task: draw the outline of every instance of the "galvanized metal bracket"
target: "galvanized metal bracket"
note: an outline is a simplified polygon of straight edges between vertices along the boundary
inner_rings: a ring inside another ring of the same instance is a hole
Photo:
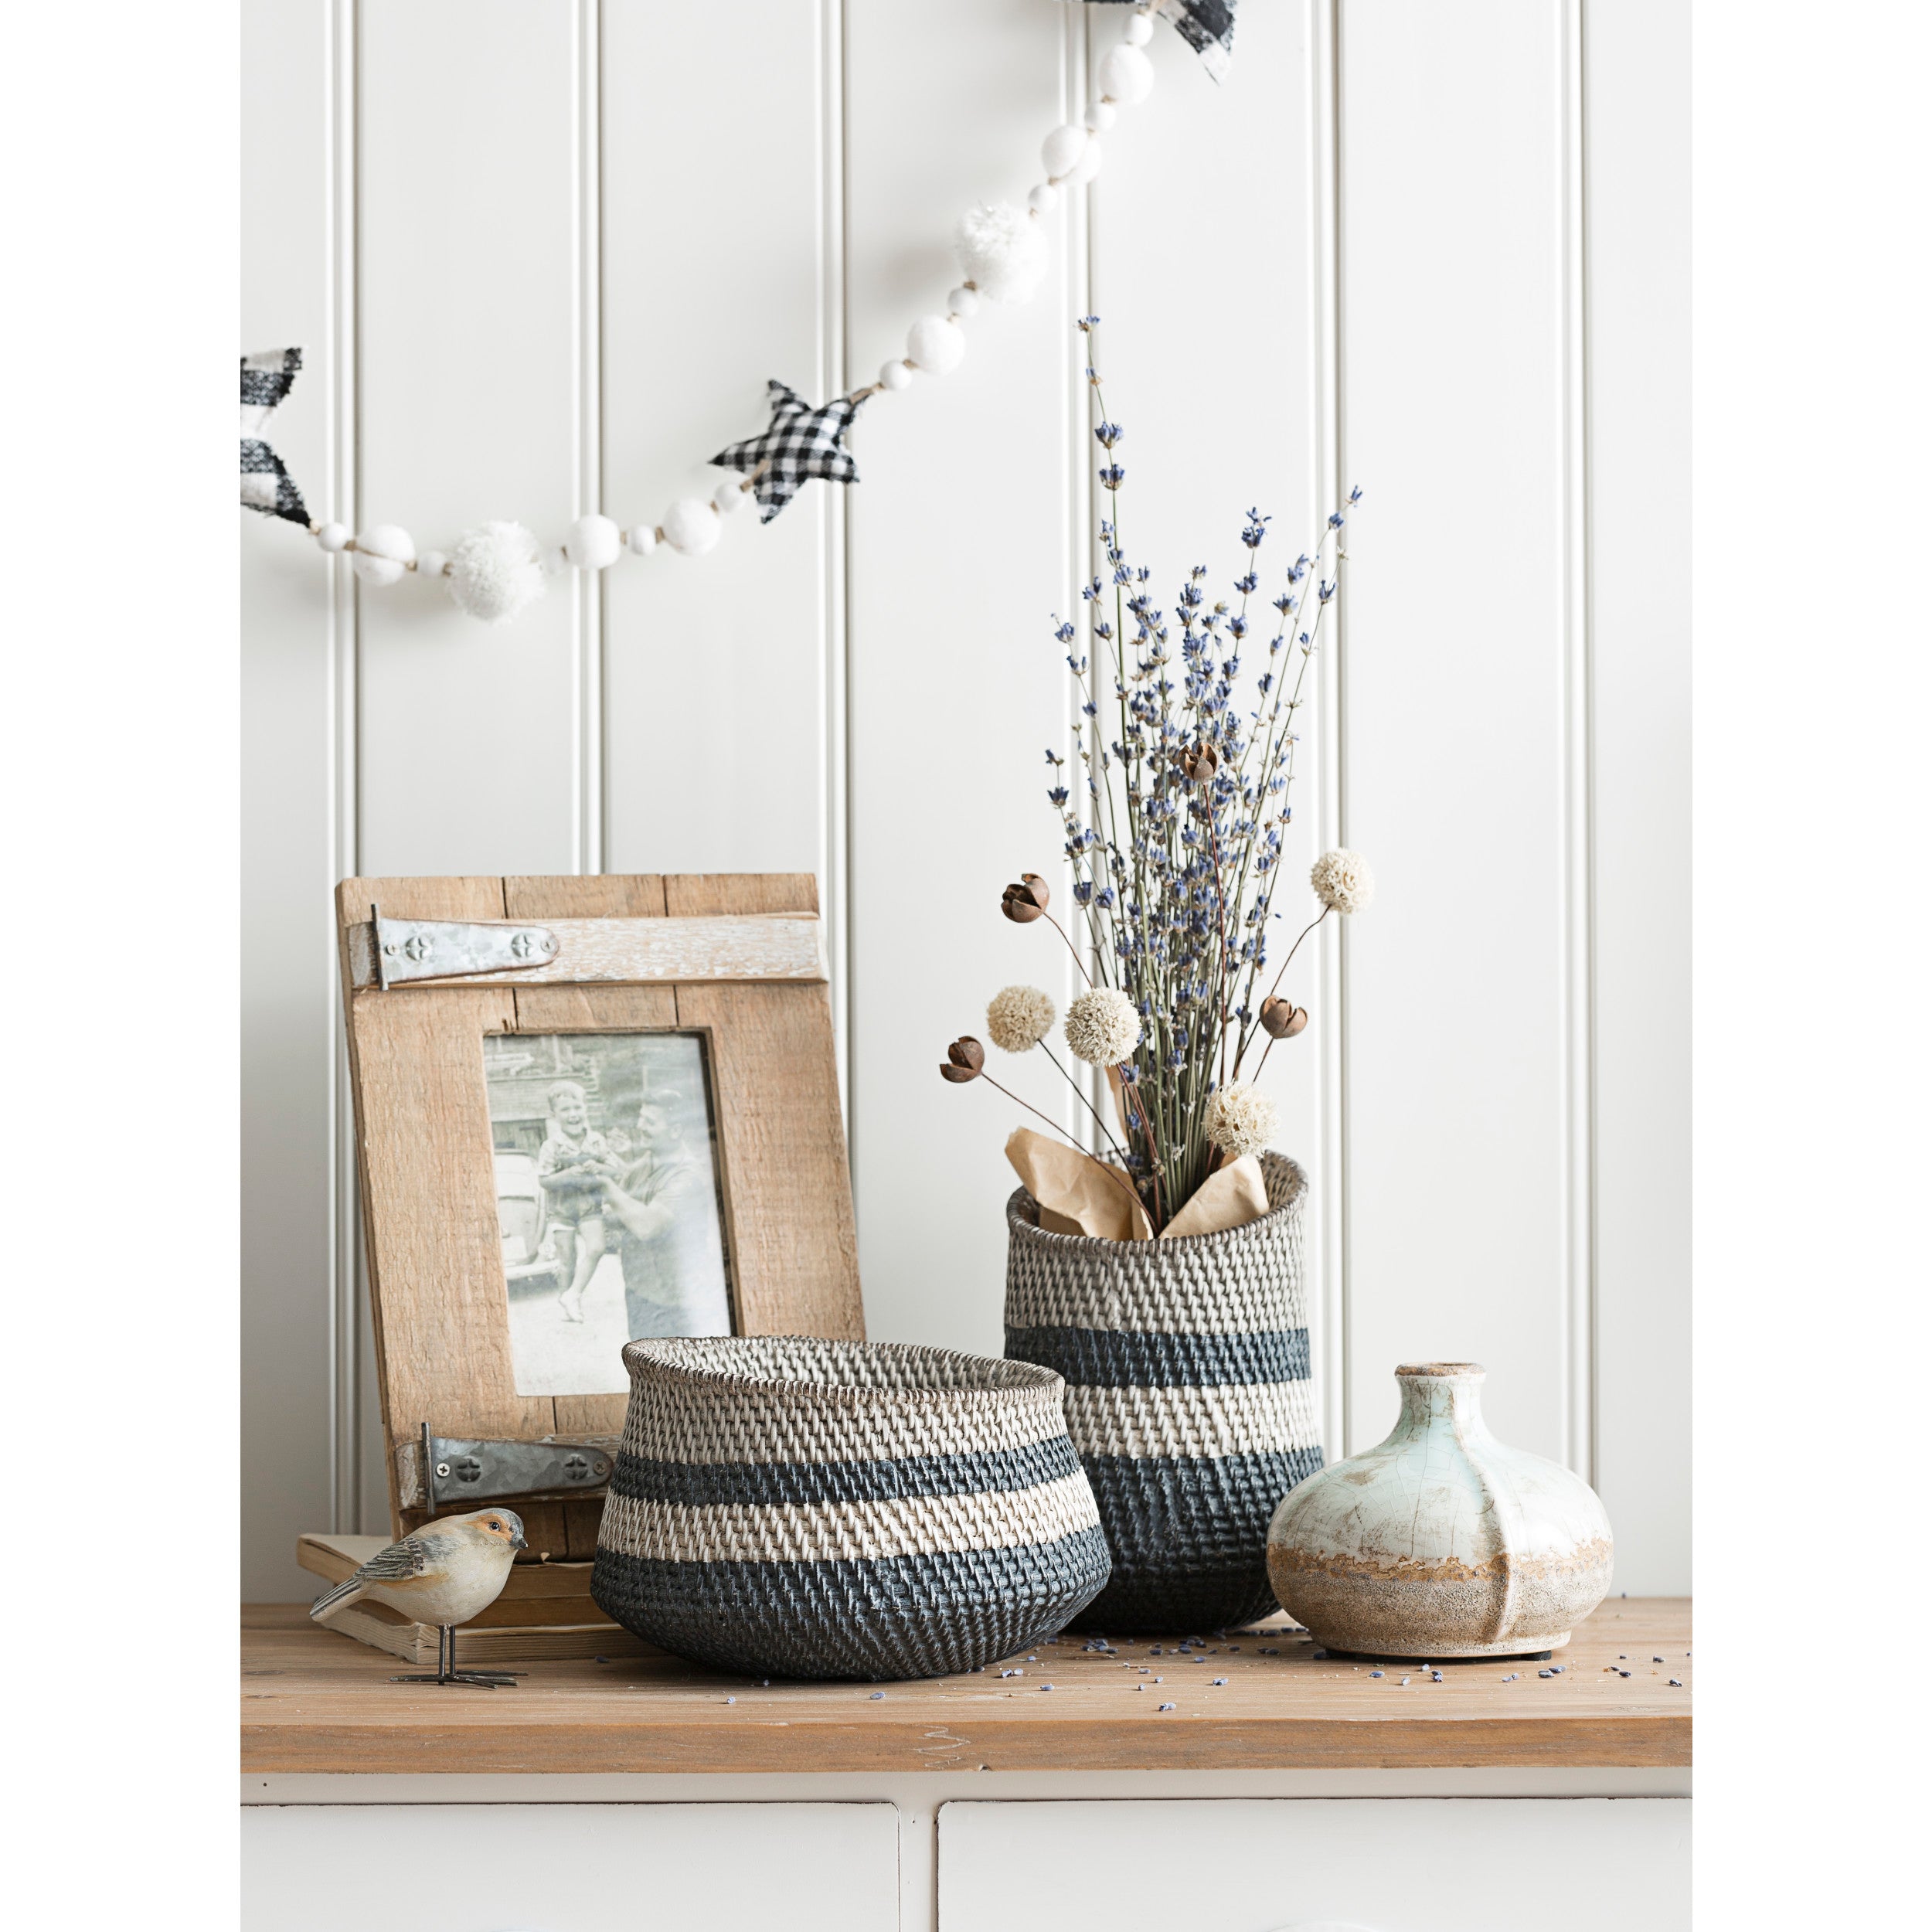
[[[367,964],[379,988],[386,991],[399,984],[527,969],[546,964],[558,956],[560,941],[555,932],[545,926],[387,918],[372,904],[369,926],[351,930],[352,983],[366,983],[368,974],[352,970],[363,963],[356,956],[367,947]]]
[[[511,1497],[596,1493],[607,1485],[614,1464],[614,1440],[580,1441],[451,1438],[435,1435],[427,1422],[421,1425],[417,1440],[397,1445],[398,1493],[403,1507],[436,1511]]]

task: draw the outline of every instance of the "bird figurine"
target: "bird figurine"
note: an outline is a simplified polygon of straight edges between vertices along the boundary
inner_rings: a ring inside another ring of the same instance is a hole
[[[496,1599],[507,1583],[515,1553],[526,1547],[521,1519],[509,1509],[487,1508],[459,1515],[436,1519],[376,1553],[346,1579],[317,1598],[309,1610],[312,1620],[325,1623],[329,1614],[366,1597],[420,1623],[436,1625],[439,1634],[438,1671],[394,1676],[390,1681],[464,1684],[495,1688],[514,1685],[518,1673],[463,1672],[455,1668],[455,1628],[473,1619]]]

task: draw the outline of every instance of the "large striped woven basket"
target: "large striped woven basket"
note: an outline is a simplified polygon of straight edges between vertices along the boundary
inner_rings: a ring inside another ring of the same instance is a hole
[[[602,1519],[591,1594],[607,1614],[642,1638],[689,1658],[751,1675],[867,1679],[916,1679],[976,1668],[1056,1633],[1105,1583],[1110,1563],[1092,1493],[1066,1434],[1059,1376],[1029,1365],[923,1347],[784,1338],[632,1341],[624,1352],[632,1385],[624,1436]]]
[[[1116,1242],[1042,1230],[1036,1202],[1022,1189],[1008,1202],[1007,1355],[1054,1369],[1065,1379],[1068,1431],[1093,1485],[1114,1561],[1111,1582],[1072,1627],[1092,1630],[1202,1631],[1249,1623],[1277,1608],[1265,1560],[1269,1520],[1283,1495],[1323,1465],[1312,1392],[1301,1263],[1301,1213],[1307,1178],[1293,1162],[1270,1153],[1262,1157],[1270,1211],[1255,1222],[1222,1233],[1155,1242]]]

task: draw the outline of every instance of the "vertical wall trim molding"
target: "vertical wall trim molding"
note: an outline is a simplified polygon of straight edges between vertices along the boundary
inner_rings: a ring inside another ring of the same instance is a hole
[[[853,1129],[851,1082],[852,939],[849,715],[851,648],[848,588],[850,561],[846,491],[828,487],[821,492],[826,502],[823,531],[824,661],[821,686],[822,774],[819,869],[825,893],[821,913],[827,940],[838,1078],[849,1158]],[[821,0],[817,79],[819,106],[819,204],[818,270],[821,305],[818,395],[826,397],[849,392],[854,383],[847,364],[847,162],[844,112],[846,32],[843,0]]]
[[[600,512],[604,508],[602,321],[601,0],[576,0],[573,19],[574,130],[573,211],[577,259],[575,402],[577,412],[576,515]],[[573,673],[576,721],[573,869],[581,874],[604,870],[607,818],[604,781],[605,589],[604,572],[571,572],[576,621]]]
[[[359,495],[357,371],[356,0],[328,0],[323,22],[326,64],[325,125],[327,258],[321,371],[328,425],[325,492],[328,516],[355,527]],[[320,921],[327,948],[327,1010],[318,1017],[332,1047],[328,1141],[329,1386],[328,1394],[330,1518],[338,1534],[360,1529],[362,1307],[352,1111],[339,1002],[335,996],[335,941],[332,914]],[[328,878],[318,882],[318,905],[331,909],[336,881],[359,872],[359,815],[357,776],[359,640],[355,583],[346,556],[332,560],[328,581]]]
[[[1339,1399],[1327,1398],[1325,1419],[1342,1455],[1354,1452],[1355,1421],[1353,1411],[1352,1123],[1350,1101],[1350,986],[1348,921],[1323,933],[1321,985],[1335,1017],[1323,1032],[1323,1117],[1332,1138],[1329,1174],[1323,1185],[1322,1203],[1329,1226],[1325,1287],[1336,1311],[1336,1336],[1324,1366],[1340,1383]],[[1324,56],[1315,63],[1326,99],[1327,121],[1318,151],[1327,186],[1321,207],[1328,226],[1323,263],[1328,278],[1325,374],[1336,484],[1352,473],[1345,398],[1348,317],[1346,306],[1346,183],[1343,164],[1345,43],[1343,0],[1318,0],[1319,19],[1328,36]],[[1350,832],[1346,740],[1349,610],[1345,589],[1337,601],[1335,629],[1319,685],[1324,742],[1330,749],[1323,791],[1320,845],[1346,846]]]
[[[1090,352],[1070,360],[1072,345],[1063,341],[1061,359],[1066,423],[1065,607],[1069,621],[1079,623],[1083,584],[1107,570],[1096,527],[1093,390],[1083,371],[1092,364]],[[1094,314],[1097,282],[1095,195],[1105,191],[1098,179],[1065,196],[1063,314],[1070,332],[1072,318]],[[1115,21],[1086,5],[1065,9],[1061,74],[1063,124],[1083,126],[1090,98],[1087,76],[1097,61],[1094,37],[1104,32],[1108,46],[1118,37]],[[1106,1077],[1097,1068],[1083,1068],[1073,1077],[1082,1081],[1088,1108],[1076,1108],[1074,1092],[1055,1092],[1054,1102],[1068,1134],[1097,1155],[1104,1151],[1098,1118],[1111,1117],[1113,1104]],[[1063,995],[1057,1002],[1062,1012],[1079,991],[1066,947],[1053,964]],[[1111,679],[1104,677],[1100,653],[1094,652],[1089,666],[1087,693],[1097,706],[1111,693]],[[1075,868],[1063,855],[1057,887],[1071,915]],[[1070,713],[1062,742],[1073,771]]]
[[[1308,271],[1311,357],[1311,420],[1315,425],[1311,498],[1318,516],[1345,494],[1340,431],[1338,230],[1338,0],[1306,0],[1307,83],[1304,110],[1311,200]],[[1319,1376],[1325,1440],[1332,1458],[1347,1453],[1349,1441],[1347,1302],[1347,1158],[1342,1065],[1346,995],[1341,924],[1321,934],[1314,964],[1321,1017],[1317,1026],[1318,1128],[1314,1188],[1317,1210],[1311,1271],[1320,1320]],[[1315,843],[1321,850],[1342,842],[1341,671],[1346,598],[1339,599],[1326,660],[1317,662],[1313,716],[1316,747]]]
[[[1565,0],[1562,36],[1562,220],[1564,479],[1563,590],[1564,944],[1563,947],[1566,1340],[1565,1452],[1570,1467],[1592,1482],[1596,1480],[1594,1376],[1594,1163],[1593,726],[1589,570],[1587,298],[1584,185],[1583,0]]]

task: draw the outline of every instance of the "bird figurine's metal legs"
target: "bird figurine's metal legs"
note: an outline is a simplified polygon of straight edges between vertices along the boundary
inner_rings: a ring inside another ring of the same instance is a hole
[[[402,1682],[417,1682],[474,1685],[488,1688],[514,1687],[521,1673],[458,1671],[455,1667],[455,1630],[454,1626],[438,1626],[439,1648],[438,1670],[434,1674],[420,1673],[395,1675],[390,1681]]]

